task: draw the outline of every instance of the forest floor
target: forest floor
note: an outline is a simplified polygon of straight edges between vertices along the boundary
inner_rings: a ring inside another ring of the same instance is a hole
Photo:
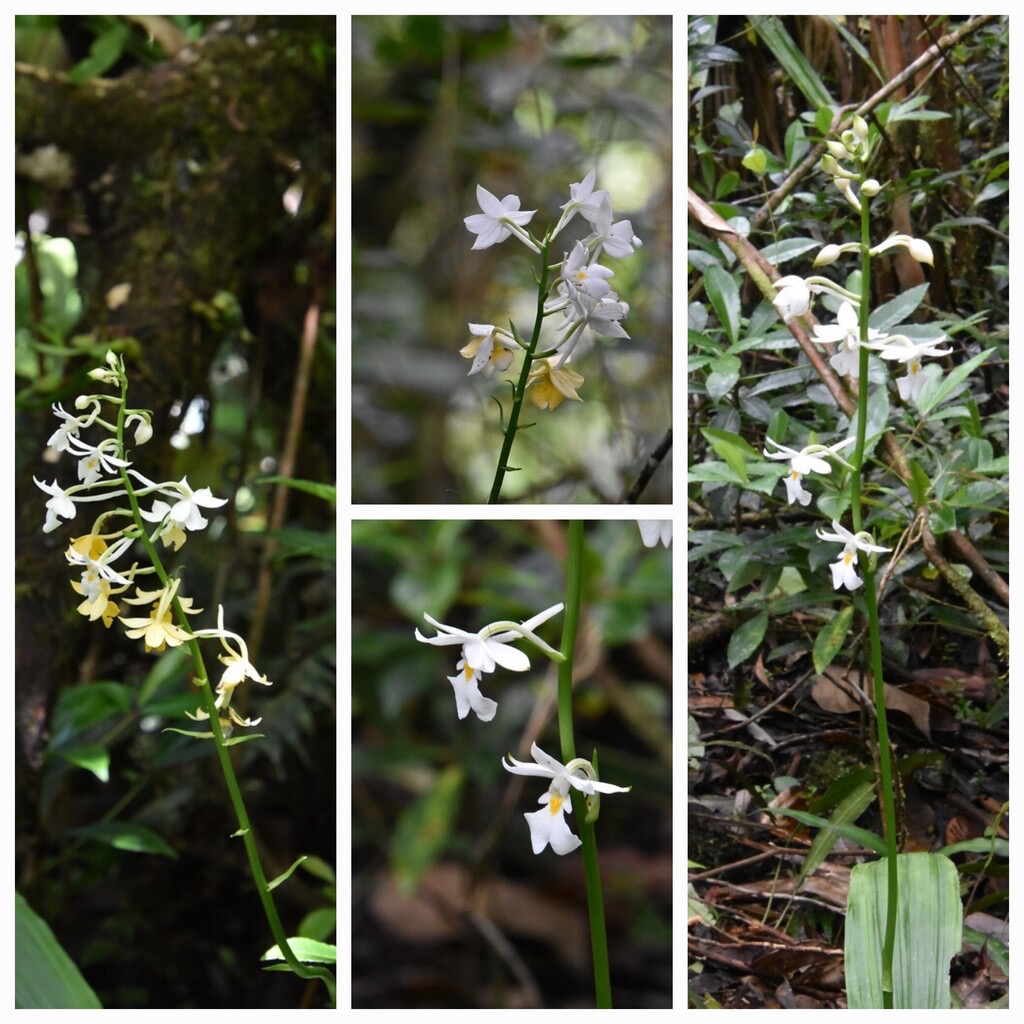
[[[691,624],[689,691],[690,739],[689,804],[689,1005],[734,1008],[844,1008],[843,923],[851,867],[877,855],[841,837],[816,869],[801,877],[815,832],[779,811],[796,808],[830,818],[845,799],[874,778],[869,711],[856,692],[857,674],[834,666],[817,676],[805,656],[767,670],[763,660],[728,671],[724,651],[726,620],[713,621],[714,613]],[[891,738],[901,785],[897,800],[902,851],[933,851],[979,837],[1008,840],[1008,733],[997,667],[983,642],[972,642],[953,650],[931,650],[919,666],[888,677]],[[950,966],[954,1002],[967,1009],[1002,1005],[1007,995],[1008,860],[994,852],[953,854],[960,876],[965,912],[963,949]],[[879,834],[883,830],[874,793],[856,823]]]

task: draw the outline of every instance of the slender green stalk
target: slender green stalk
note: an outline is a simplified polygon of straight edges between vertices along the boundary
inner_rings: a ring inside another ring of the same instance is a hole
[[[527,382],[540,335],[544,317],[544,305],[547,294],[549,273],[548,260],[549,239],[545,238],[540,244],[541,248],[541,273],[538,283],[538,296],[535,320],[530,340],[527,347],[518,383],[515,388],[513,402],[504,434],[502,445],[491,490],[488,499],[488,504],[497,504],[516,433],[522,404],[525,397]]]
[[[250,821],[226,744],[217,706],[198,640],[194,636],[188,641],[196,679],[205,704],[218,760],[238,823],[235,835],[242,838],[254,883],[273,937],[284,959],[295,974],[306,979],[319,978],[327,987],[332,1004],[336,1004],[336,983],[333,973],[325,967],[308,965],[298,960],[288,942],[261,864],[254,831]],[[169,582],[169,576],[149,535],[139,509],[138,500],[126,469],[120,468],[120,475],[127,494],[136,528],[158,577],[165,588]],[[120,452],[124,452],[124,426],[127,384],[122,378],[122,397],[117,426],[117,439]],[[194,633],[179,600],[175,596],[173,605],[179,624],[189,634]]]
[[[890,1009],[893,1005],[893,965],[898,896],[897,832],[890,745],[888,732],[875,579],[871,553],[862,553],[861,562],[864,575],[864,597],[869,627],[871,668],[874,682],[874,703],[876,715],[880,791],[883,810],[888,882],[885,932],[882,953],[882,982],[883,1008]],[[869,196],[861,194],[861,296],[859,312],[859,366],[856,446],[853,458],[854,471],[851,478],[852,516],[855,534],[863,530],[863,514],[861,492],[861,476],[864,459],[868,408],[868,328],[871,276]]]
[[[573,655],[581,602],[584,529],[582,521],[570,521],[568,532],[568,551],[565,608],[561,652],[565,660],[559,664],[558,683],[558,715],[562,760],[567,764],[576,757],[572,713],[572,691]],[[574,789],[570,793],[582,847],[593,960],[596,1008],[612,1008],[612,1001],[604,909],[594,825],[585,821],[587,809],[583,795]]]

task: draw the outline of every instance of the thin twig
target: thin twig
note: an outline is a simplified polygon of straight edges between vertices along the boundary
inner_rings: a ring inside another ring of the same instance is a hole
[[[667,455],[672,446],[672,430],[670,426],[666,433],[647,461],[637,478],[623,499],[623,503],[630,504],[635,504],[655,472]]]

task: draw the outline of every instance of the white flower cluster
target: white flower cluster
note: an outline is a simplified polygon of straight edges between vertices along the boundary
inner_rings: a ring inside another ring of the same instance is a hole
[[[530,669],[528,655],[508,644],[516,640],[527,639],[555,661],[564,659],[532,631],[564,608],[559,602],[520,624],[508,621],[491,622],[475,634],[439,622],[424,612],[424,618],[439,631],[435,637],[424,636],[417,628],[414,635],[418,641],[437,646],[461,646],[461,657],[457,662],[455,675],[447,678],[454,688],[458,718],[465,719],[471,709],[481,721],[488,722],[494,718],[498,704],[481,694],[479,687],[483,674],[492,672],[499,666],[519,673]],[[510,756],[501,762],[505,769],[515,774],[541,776],[552,780],[548,789],[538,800],[544,806],[541,810],[524,814],[530,828],[533,851],[538,855],[548,844],[559,855],[567,854],[581,845],[579,838],[571,833],[563,815],[572,810],[569,789],[574,787],[596,803],[599,794],[629,791],[597,780],[596,773],[589,761],[576,759],[564,766],[534,744],[530,750],[535,763],[520,762]]]
[[[540,408],[555,409],[565,398],[580,401],[577,389],[585,382],[583,377],[566,366],[585,329],[603,337],[630,338],[622,325],[629,312],[629,304],[621,300],[608,281],[615,273],[597,261],[603,253],[618,259],[630,256],[642,245],[629,220],[614,221],[608,190],[595,190],[596,170],[590,171],[581,182],[570,184],[570,196],[555,227],[542,239],[535,238],[526,228],[537,211],[520,211],[520,197],[511,194],[500,200],[478,184],[476,196],[482,212],[465,218],[466,227],[477,236],[472,249],[484,249],[513,236],[537,254],[546,255],[553,240],[578,214],[591,225],[591,232],[565,253],[544,303],[543,316],[562,314],[552,355],[537,359],[530,371],[528,385],[533,403]],[[473,339],[459,351],[463,357],[473,360],[469,374],[482,373],[488,377],[509,367],[522,344],[512,332],[493,324],[468,324]]]
[[[219,508],[228,500],[214,497],[209,486],[194,490],[186,479],[155,483],[133,468],[124,447],[124,431],[134,425],[133,440],[140,446],[153,437],[149,410],[127,408],[127,381],[123,361],[116,353],[108,352],[103,366],[89,372],[90,379],[118,388],[119,395],[95,394],[78,396],[74,405],[81,415],[70,415],[59,402],[51,407],[61,424],[48,440],[48,447],[58,453],[68,452],[78,460],[78,483],[62,488],[55,480],[49,483],[33,478],[37,486],[48,495],[43,532],[52,532],[65,520],[75,519],[80,503],[121,501],[99,513],[89,532],[72,540],[64,554],[68,563],[81,573],[70,585],[84,599],[76,610],[93,621],[100,619],[108,629],[117,618],[130,639],[143,639],[146,651],[156,653],[195,639],[219,638],[226,653],[217,656],[226,667],[216,689],[216,706],[223,714],[222,724],[254,725],[261,721],[242,718],[229,703],[235,687],[246,678],[270,685],[251,665],[244,639],[223,627],[223,608],[219,609],[217,628],[190,632],[174,621],[176,607],[186,614],[202,612],[188,598],[177,595],[180,578],[168,578],[156,589],[144,590],[137,586],[137,578],[158,573],[155,565],[114,566],[142,535],[142,522],[135,519],[134,507],[142,521],[156,524],[147,541],[178,550],[186,541],[189,532],[201,531],[209,524],[201,510]],[[135,586],[135,595],[121,598],[127,604],[149,607],[148,614],[125,618],[114,598]],[[94,445],[80,435],[86,430],[104,430],[107,436]],[[153,497],[149,509],[139,507],[139,497]],[[114,422],[104,418],[104,402],[110,406]],[[193,719],[209,718],[208,713],[199,708]]]

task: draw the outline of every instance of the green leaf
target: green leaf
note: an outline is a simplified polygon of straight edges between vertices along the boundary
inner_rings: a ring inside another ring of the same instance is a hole
[[[850,631],[854,612],[853,604],[848,604],[833,616],[831,620],[822,627],[815,640],[813,650],[813,659],[816,672],[821,673],[828,667],[841,648]]]
[[[459,765],[451,765],[438,773],[429,790],[406,810],[399,819],[392,834],[391,853],[391,864],[398,886],[407,892],[411,892],[425,873],[447,846],[460,803],[464,774]]]
[[[757,650],[763,639],[768,625],[768,616],[763,613],[757,615],[743,623],[730,637],[727,654],[728,666],[732,668],[744,661]]]
[[[276,475],[261,478],[255,482],[261,484],[281,484],[297,490],[303,491],[330,503],[337,503],[337,491],[336,486],[324,483]]]
[[[177,859],[177,853],[161,836],[147,826],[126,822],[101,822],[71,830],[73,835],[83,838],[103,842],[117,849],[130,852],[158,854]]]
[[[708,461],[692,467],[688,470],[688,478],[690,482],[729,483],[743,485],[747,482],[742,478],[730,467],[726,463],[717,461]]]
[[[336,884],[336,874],[334,868],[320,857],[313,855],[304,857],[302,865],[304,871],[325,882],[332,886]]]
[[[802,238],[792,238],[770,244],[761,250],[761,255],[771,264],[777,266],[783,263],[796,258],[811,250],[820,249],[820,243],[814,239]]]
[[[743,166],[759,177],[763,175],[767,166],[767,152],[760,146],[755,144],[751,150],[744,156],[741,162]]]
[[[322,907],[314,910],[304,916],[298,928],[299,934],[305,937],[325,941],[336,931],[337,923],[337,913],[335,907]]]
[[[711,372],[706,379],[705,386],[709,397],[717,399],[727,395],[734,387],[739,379],[741,363],[738,357],[731,355],[722,355],[711,362]]]
[[[304,855],[297,858],[286,870],[271,881],[267,883],[267,890],[271,891],[277,887],[291,876],[291,874],[308,858]]]
[[[722,175],[715,187],[715,199],[721,199],[726,197],[738,187],[741,179],[738,173],[734,171],[729,171]]]
[[[869,317],[869,327],[882,331],[886,331],[890,328],[905,321],[920,305],[930,285],[926,283],[909,289],[872,311]]]
[[[266,536],[276,539],[280,545],[280,549],[275,555],[276,560],[283,561],[289,558],[304,557],[317,558],[326,561],[335,561],[337,549],[336,539],[333,533],[326,534],[320,531],[295,528],[283,528],[278,530],[267,531]]]
[[[872,60],[869,53],[855,34],[848,29],[842,20],[833,15],[827,15],[827,20],[843,38],[850,49],[856,53],[873,74],[879,83],[883,84],[888,81]]]
[[[133,706],[133,694],[131,688],[117,682],[96,682],[66,688],[59,695],[52,719],[50,747],[52,751],[73,742],[77,736],[93,727],[128,714]]]
[[[107,748],[98,744],[89,744],[57,752],[59,757],[94,774],[100,781],[105,783],[109,781],[110,754]]]
[[[962,911],[957,870],[952,861],[940,854],[908,853],[897,857],[898,898],[893,973],[893,1009],[949,1009],[951,1005],[949,967],[951,958],[960,952],[962,939]],[[888,866],[885,860],[854,865],[850,876],[845,927],[845,966],[848,1008],[853,1009],[882,1009],[882,952],[887,908]]]
[[[112,22],[94,41],[90,49],[90,54],[67,72],[67,79],[74,84],[81,84],[94,77],[99,77],[119,60],[129,40],[130,28],[126,23]]]
[[[986,184],[982,190],[973,201],[971,205],[976,205],[1005,194],[1008,190],[1009,186],[1009,182],[1004,179]]]
[[[210,740],[214,739],[212,732],[203,732],[195,731],[174,727],[167,727],[160,731],[174,733],[202,740]],[[265,734],[253,733],[249,733],[241,735],[226,738],[224,742],[225,747],[236,745],[249,741],[257,739],[265,738]]]
[[[337,963],[336,945],[301,936],[287,938],[288,945],[297,959],[305,963]],[[275,944],[260,957],[261,961],[272,960],[283,960],[284,957],[279,946]]]
[[[137,701],[138,706],[143,714],[152,713],[148,705],[158,693],[177,682],[183,681],[187,670],[191,669],[191,655],[187,645],[181,645],[166,650],[159,658],[154,659],[153,665],[140,686]]]
[[[974,839],[958,842],[944,847],[937,852],[947,856],[951,856],[957,853],[966,852],[992,854],[1008,858],[1010,854],[1009,842],[1004,839],[979,837]]]
[[[710,301],[731,343],[737,340],[740,321],[740,303],[739,290],[736,280],[720,266],[712,265],[707,270],[705,277],[705,287]]]
[[[997,349],[989,348],[941,377],[936,381],[927,381],[918,398],[917,404],[919,413],[924,417],[949,397],[970,374]]]
[[[77,967],[64,950],[48,925],[29,905],[20,893],[15,892],[15,1009],[102,1009],[102,1004]]]
[[[747,459],[759,459],[760,455],[739,435],[731,432],[714,428],[701,428],[701,432],[708,441],[715,452],[730,466],[742,482],[746,483],[749,479],[747,468]]]
[[[864,847],[883,855],[886,851],[885,839],[878,835],[855,825],[831,821],[814,814],[789,808],[776,808],[768,807],[768,812],[793,818],[803,824],[813,827],[827,829]]]
[[[872,802],[874,798],[874,781],[863,781],[850,791],[837,805],[829,820],[832,826],[852,825]],[[820,830],[815,836],[801,866],[796,883],[797,891],[803,883],[824,861],[839,838],[839,833],[833,828]]]
[[[833,107],[835,102],[814,69],[794,42],[777,16],[764,16],[751,18],[753,28],[772,52],[784,70],[804,96],[811,108]]]

